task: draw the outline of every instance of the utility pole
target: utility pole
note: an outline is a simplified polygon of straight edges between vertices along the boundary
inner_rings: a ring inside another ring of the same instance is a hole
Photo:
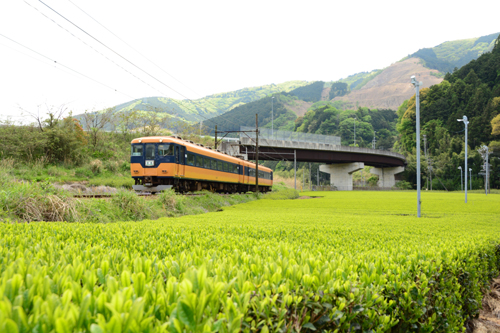
[[[311,191],[312,188],[311,187],[312,180],[310,179],[312,179],[311,176],[312,178],[311,171],[311,164],[309,161],[309,190]]]
[[[374,136],[372,142],[372,149],[375,149],[376,147],[376,131],[374,131]]]
[[[258,114],[256,114],[256,158],[255,162],[256,166],[256,188],[255,192],[258,199],[259,187],[259,179],[258,160],[259,153],[258,140],[259,135],[258,124]]]
[[[429,169],[427,155],[427,149],[426,138],[426,134],[423,135],[424,139],[424,151],[425,157],[427,164],[428,170],[426,180],[426,189],[429,190]]]
[[[295,191],[297,188],[296,184],[297,182],[296,175],[297,177],[296,172],[297,168],[296,167],[296,150],[294,150],[294,187]]]
[[[200,138],[202,134],[202,125],[203,121],[200,121]]]
[[[214,147],[215,145],[215,150],[217,150],[217,125],[215,125],[215,142]]]
[[[274,96],[272,98],[272,138],[270,139],[274,140],[274,133],[273,118],[274,120],[273,112]]]

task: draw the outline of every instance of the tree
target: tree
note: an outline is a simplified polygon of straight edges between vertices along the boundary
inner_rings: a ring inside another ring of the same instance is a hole
[[[104,110],[95,112],[90,112],[86,111],[83,115],[83,124],[84,128],[87,132],[90,138],[90,144],[94,152],[95,151],[99,150],[98,145],[103,136],[103,132],[113,124],[114,108],[109,108]]]

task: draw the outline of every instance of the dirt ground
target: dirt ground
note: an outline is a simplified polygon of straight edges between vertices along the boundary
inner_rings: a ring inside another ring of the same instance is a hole
[[[482,304],[483,309],[481,310],[478,318],[469,323],[467,332],[478,333],[489,333],[500,332],[500,276],[492,280],[490,292],[483,297]]]

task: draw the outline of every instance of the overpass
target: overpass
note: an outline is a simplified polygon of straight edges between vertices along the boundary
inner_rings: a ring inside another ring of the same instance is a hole
[[[330,174],[331,184],[340,189],[352,190],[353,186],[352,179],[352,173],[362,169],[365,165],[374,167],[369,171],[379,176],[379,187],[391,187],[395,185],[395,175],[405,171],[406,160],[403,155],[385,150],[345,146],[341,146],[339,137],[319,135],[308,135],[304,133],[297,134],[296,132],[276,131],[272,134],[270,129],[259,129],[259,160],[295,160],[301,162],[326,163],[320,166],[320,171]],[[239,151],[235,151],[249,159],[255,159],[255,134],[246,135],[242,133],[240,136]],[[229,147],[232,143],[226,143],[225,147]],[[244,128],[241,130],[251,130],[251,128]],[[233,144],[233,148],[239,147]]]

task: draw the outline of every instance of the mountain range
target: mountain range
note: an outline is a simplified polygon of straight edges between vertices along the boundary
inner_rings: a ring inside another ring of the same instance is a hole
[[[396,109],[414,94],[414,89],[410,82],[410,76],[415,75],[419,81],[423,81],[423,88],[440,83],[447,72],[452,72],[484,53],[491,51],[499,32],[489,35],[475,38],[444,42],[432,48],[421,49],[396,62],[385,68],[355,74],[337,81],[324,82],[292,81],[242,89],[230,92],[215,94],[194,100],[179,100],[162,97],[146,97],[118,105],[114,107],[115,112],[126,112],[135,110],[166,113],[178,119],[194,123],[212,118],[208,126],[223,122],[229,119],[240,119],[243,113],[256,109],[251,103],[261,104],[264,102],[272,108],[276,101],[277,119],[282,115],[283,127],[291,129],[286,123],[294,118],[302,116],[316,103],[329,102],[338,109],[356,109],[363,106],[372,109]],[[271,121],[273,117],[266,116],[263,120],[263,125]],[[276,96],[275,100],[263,98],[272,96]],[[277,98],[278,93],[283,97]]]

